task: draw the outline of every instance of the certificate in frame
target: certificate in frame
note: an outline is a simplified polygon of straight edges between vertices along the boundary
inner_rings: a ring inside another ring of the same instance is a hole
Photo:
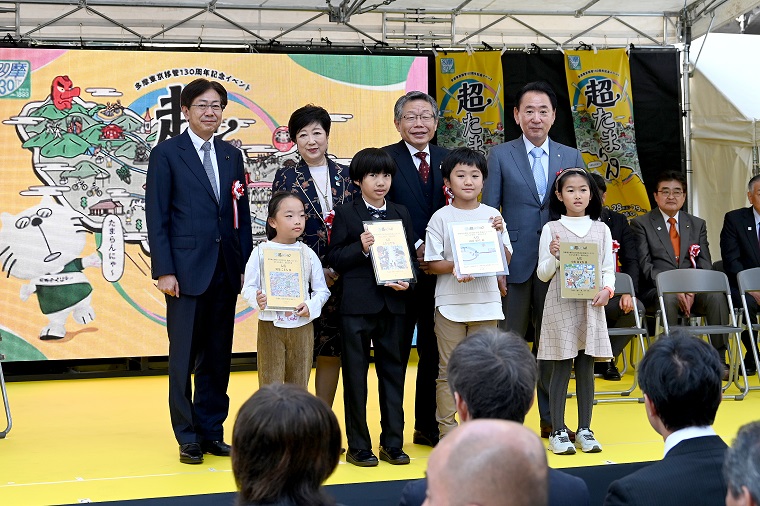
[[[416,278],[408,246],[406,234],[401,220],[380,220],[363,222],[366,230],[372,233],[374,237],[374,243],[369,249],[377,284],[384,285],[389,282],[404,281],[414,282]]]
[[[475,277],[480,277],[496,275],[504,275],[509,273],[507,262],[501,235],[488,220],[479,220],[477,221],[470,221],[449,223],[448,227],[456,274],[460,277],[468,275]]]
[[[298,243],[291,247],[279,245],[275,248],[265,242],[260,245],[261,253],[261,261],[262,285],[267,296],[267,305],[265,309],[270,310],[292,311],[297,306],[306,300],[308,292],[308,287],[305,272],[304,251]]]
[[[601,274],[599,260],[599,246],[594,243],[572,243],[560,242],[560,269],[561,297],[568,299],[593,299],[600,290]]]

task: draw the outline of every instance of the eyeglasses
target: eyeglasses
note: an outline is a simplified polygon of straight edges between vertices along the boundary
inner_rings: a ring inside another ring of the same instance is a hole
[[[414,123],[419,119],[424,123],[428,123],[433,122],[436,118],[436,116],[430,113],[424,113],[420,115],[408,114],[403,115],[402,118],[405,122],[410,123]]]
[[[194,107],[203,112],[206,112],[209,108],[215,113],[219,113],[225,108],[219,104],[210,104],[202,103],[200,104],[193,104],[189,107]]]
[[[657,193],[660,193],[663,197],[667,198],[671,196],[675,198],[679,198],[683,196],[684,192],[683,191],[678,189],[674,190],[672,190],[667,188],[662,190],[657,191]]]

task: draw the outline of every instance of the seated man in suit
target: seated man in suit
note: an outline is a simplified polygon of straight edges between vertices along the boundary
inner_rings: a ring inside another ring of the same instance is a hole
[[[728,486],[728,492],[726,496],[726,506],[760,506],[760,421],[755,421],[741,427],[731,448],[727,450],[724,466],[724,473]]]
[[[663,459],[612,483],[605,499],[604,506],[621,505],[648,505],[700,504],[709,505],[722,504],[728,488],[721,469],[727,446],[711,427],[722,398],[722,365],[717,352],[706,342],[675,330],[670,336],[663,336],[650,347],[640,363],[638,372],[641,389],[644,395],[646,413],[650,424],[665,440],[665,455]]]
[[[734,303],[738,307],[742,306],[736,275],[746,269],[760,267],[760,246],[758,232],[760,228],[760,174],[749,180],[747,197],[752,206],[731,211],[726,214],[720,238],[721,255],[723,262],[723,269],[728,277]],[[742,341],[746,350],[744,362],[748,375],[757,371],[753,352],[751,350],[751,333],[746,330],[742,333]],[[756,316],[760,299],[760,292],[749,292],[751,296],[746,297],[752,323],[757,323]]]
[[[448,381],[456,404],[459,421],[465,426],[469,425],[470,420],[483,418],[504,420],[523,423],[526,415],[533,404],[538,373],[535,360],[522,338],[513,333],[506,333],[495,328],[484,328],[464,338],[453,351],[448,364]],[[549,469],[549,506],[579,506],[588,505],[590,501],[589,491],[583,480],[557,470]],[[403,490],[400,505],[419,506],[425,501],[426,479],[410,481]]]
[[[686,178],[681,172],[667,171],[658,175],[654,197],[657,208],[632,220],[631,226],[637,239],[640,274],[640,297],[649,312],[659,310],[659,305],[655,281],[659,273],[674,269],[712,269],[705,221],[681,210],[686,198]],[[705,316],[709,325],[725,325],[729,322],[728,306],[724,297],[717,293],[701,294],[682,293],[664,295],[667,322],[675,325],[679,313],[688,316]],[[711,341],[725,363],[727,334],[711,335]],[[728,377],[728,368],[726,364],[724,377]]]
[[[547,506],[548,468],[545,449],[537,435],[518,423],[501,420],[475,420],[453,430],[443,438],[430,456],[427,472],[429,486],[427,490],[425,505],[434,506],[454,506],[468,504],[487,506]]]

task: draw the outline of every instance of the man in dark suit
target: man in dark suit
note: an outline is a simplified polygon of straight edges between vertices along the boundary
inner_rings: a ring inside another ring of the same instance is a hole
[[[549,284],[537,278],[538,248],[542,228],[549,220],[549,198],[558,170],[574,167],[586,167],[579,150],[555,142],[547,136],[556,116],[557,98],[551,86],[543,81],[527,83],[517,95],[513,115],[523,133],[521,137],[492,148],[488,157],[488,176],[483,191],[483,203],[501,210],[514,250],[507,277],[508,289],[503,301],[505,318],[499,325],[503,330],[512,331],[530,340],[526,333],[531,323],[534,329],[534,356],[538,349],[544,301]],[[542,437],[548,438],[552,431],[547,390],[551,370],[540,361],[539,366],[538,399]]]
[[[411,91],[398,99],[394,108],[394,123],[403,140],[383,148],[394,160],[398,169],[388,196],[391,201],[406,206],[412,218],[414,235],[413,239],[421,272],[415,287],[415,295],[409,302],[407,325],[405,332],[403,355],[404,362],[408,362],[414,331],[416,325],[418,362],[415,393],[415,419],[413,443],[434,446],[438,439],[438,426],[436,418],[436,380],[438,376],[438,350],[434,327],[434,296],[436,275],[428,273],[424,257],[426,227],[433,213],[446,204],[440,165],[448,150],[430,143],[436,132],[438,120],[438,107],[435,99],[420,91]]]
[[[665,442],[665,455],[663,459],[612,483],[609,488],[604,504],[608,506],[618,505],[667,506],[678,504],[697,504],[712,505],[723,504],[727,489],[722,467],[727,446],[711,427],[714,421],[722,396],[722,364],[717,352],[704,341],[675,330],[670,336],[663,336],[650,347],[640,363],[638,373],[648,419],[654,430],[662,436]]]
[[[158,144],[151,152],[146,182],[146,211],[152,275],[166,300],[169,343],[169,404],[172,427],[180,447],[180,461],[189,464],[203,463],[203,452],[228,457],[231,448],[223,440],[223,423],[228,414],[229,399],[226,393],[229,377],[236,300],[241,288],[245,265],[252,249],[252,237],[249,207],[244,185],[245,177],[241,152],[228,143],[212,137],[222,122],[222,113],[227,103],[227,92],[221,84],[198,78],[183,89],[180,100],[182,113],[190,126],[180,135]],[[195,377],[194,396],[189,379],[194,371]]]
[[[760,446],[760,421],[753,421],[740,428],[732,445],[727,451],[724,466],[724,473],[728,487],[728,492],[726,496],[726,506],[760,506]]]
[[[720,238],[721,254],[724,271],[728,277],[735,306],[741,307],[742,303],[736,276],[741,271],[752,268],[760,267],[760,245],[758,233],[760,229],[760,175],[750,178],[747,195],[751,206],[731,211],[726,214]],[[754,355],[752,351],[752,332],[745,330],[741,338],[746,350],[746,355],[744,361],[748,375],[757,371]],[[752,324],[757,322],[758,302],[760,302],[760,292],[751,292],[746,298]]]
[[[459,421],[465,425],[474,419],[498,419],[522,423],[533,403],[537,377],[535,361],[520,335],[506,333],[495,328],[484,328],[470,335],[457,345],[450,358],[448,366],[449,384],[456,403]],[[549,468],[549,506],[579,506],[588,505],[590,500],[588,488],[583,480],[560,471]],[[403,490],[400,506],[420,506],[425,499],[427,481],[422,479],[409,482]]]
[[[631,226],[637,239],[639,265],[641,270],[640,285],[641,299],[648,311],[653,312],[659,309],[656,282],[657,275],[661,272],[677,269],[695,268],[708,270],[712,267],[705,221],[680,210],[685,202],[686,188],[686,179],[681,172],[667,171],[658,175],[654,195],[657,208],[632,220]],[[682,294],[666,294],[664,298],[667,321],[671,324],[676,323],[679,312],[686,316],[697,315],[706,317],[708,325],[725,325],[729,322],[728,306],[723,295],[715,293]],[[724,358],[728,338],[725,334],[711,335],[711,342]],[[690,252],[696,244],[700,252],[695,256]]]

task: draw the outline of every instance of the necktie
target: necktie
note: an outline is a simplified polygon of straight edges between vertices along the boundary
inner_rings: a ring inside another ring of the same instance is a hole
[[[676,225],[676,219],[672,217],[668,219],[668,223],[670,224],[670,228],[669,232],[670,238],[675,255],[678,264],[680,253],[680,237]]]
[[[218,191],[216,180],[210,154],[211,146],[210,142],[206,141],[201,148],[204,152],[203,161],[203,166],[208,178],[210,182],[216,198],[217,202],[219,201],[219,189]]]
[[[422,152],[418,152],[414,155],[421,160],[419,167],[419,174],[423,182],[423,183],[427,184],[430,174],[430,167],[426,159],[428,153]]]
[[[542,148],[538,147],[535,147],[529,152],[533,158],[532,171],[538,194],[542,197],[545,196],[547,184],[546,175],[541,161],[541,157],[544,152]]]
[[[383,210],[379,209],[369,206],[367,206],[368,211],[370,215],[372,215],[373,219],[379,220],[383,220],[386,219],[387,214],[386,210]]]

